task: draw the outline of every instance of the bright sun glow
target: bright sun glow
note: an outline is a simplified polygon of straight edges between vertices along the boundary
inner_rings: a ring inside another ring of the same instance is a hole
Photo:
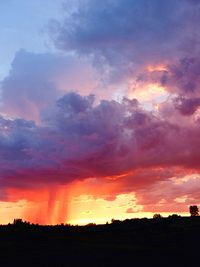
[[[148,72],[161,71],[167,71],[167,67],[164,65],[158,65],[152,66],[154,65],[148,65],[146,68],[146,69]]]
[[[136,217],[141,216],[140,212],[142,211],[142,206],[136,204],[136,199],[134,193],[128,194],[122,194],[117,196],[115,200],[110,201],[99,198],[95,198],[89,195],[82,195],[78,197],[72,199],[70,207],[70,218],[69,222],[73,224],[78,224],[93,223],[91,222],[98,223],[105,223],[108,221],[110,222],[112,218],[121,220],[123,219]]]
[[[158,107],[159,103],[160,103],[166,100],[169,94],[168,93],[163,86],[160,85],[155,83],[149,83],[151,84],[140,85],[140,84],[134,88],[135,89],[129,91],[129,93],[128,97],[131,99],[135,98],[139,100],[139,102],[143,103],[144,108],[149,109],[155,109],[157,110],[159,106]]]

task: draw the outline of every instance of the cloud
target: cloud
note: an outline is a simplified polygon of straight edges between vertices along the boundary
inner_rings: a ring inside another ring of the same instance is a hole
[[[197,203],[199,206],[199,173],[194,172],[190,174],[177,177],[173,177],[165,181],[161,181],[156,184],[148,186],[148,190],[141,189],[137,191],[136,197],[139,203],[144,207],[143,211],[162,212],[178,212],[176,213],[184,212],[188,212],[188,207],[193,203]]]
[[[135,211],[133,208],[128,208],[126,211],[126,213],[134,213],[138,212],[137,206]]]
[[[200,98],[191,98],[187,99],[181,98],[177,98],[175,99],[176,103],[176,108],[184,115],[191,115],[195,113],[200,105]]]
[[[187,169],[199,170],[199,124],[187,125],[172,124],[162,117],[156,116],[151,112],[144,111],[137,105],[137,101],[124,99],[122,103],[104,100],[99,105],[94,105],[94,96],[81,96],[76,93],[68,93],[57,101],[55,107],[46,113],[40,126],[32,122],[22,119],[16,119],[12,120],[1,117],[0,123],[1,129],[0,148],[1,152],[0,159],[1,169],[0,174],[2,187],[10,186],[15,187],[38,187],[43,184],[64,184],[76,180],[80,180],[93,177],[100,179],[107,179],[126,174],[133,172],[132,181],[129,185],[129,191],[142,181],[143,185],[160,181],[169,177],[166,170],[173,167],[179,167]],[[151,173],[158,168],[163,171]],[[142,168],[143,172],[133,173]]]
[[[18,117],[30,120],[40,121],[40,113],[46,108],[51,105],[60,97],[65,93],[73,90],[77,90],[83,94],[87,94],[94,90],[98,83],[98,80],[96,74],[89,61],[79,59],[75,56],[70,55],[48,54],[50,53],[39,54],[28,52],[24,50],[21,50],[17,52],[13,61],[11,69],[8,75],[1,83],[1,112],[12,117]]]
[[[57,47],[65,51],[74,51],[81,55],[93,56],[95,65],[105,70],[104,74],[109,73],[111,79],[118,81],[120,77],[129,77],[137,72],[138,68],[149,63],[156,64],[161,60],[165,62],[185,56],[189,56],[192,50],[192,54],[197,54],[199,50],[199,32],[197,26],[200,20],[199,11],[199,6],[197,1],[185,1],[171,0],[166,1],[153,0],[150,2],[143,0],[130,1],[132,0],[120,0],[116,1],[110,0],[104,0],[100,2],[96,0],[89,0],[87,1],[80,1],[77,9],[70,13],[66,12],[66,16],[61,23],[55,22],[51,24],[51,33],[54,37],[55,43]]]
[[[184,57],[179,60],[168,65],[166,71],[164,71],[162,76],[161,77],[161,82],[165,87],[166,85],[167,89],[173,93],[175,93],[189,97],[197,95],[199,95],[199,82],[200,64],[200,60],[198,55],[194,57],[190,56],[191,57]]]
[[[156,67],[151,66],[145,70],[139,73],[135,79],[136,86],[131,89],[133,96],[135,88],[141,90],[142,87],[148,86],[151,88],[161,88],[168,97],[165,100],[167,101],[159,101],[166,106],[169,106],[171,100],[173,103],[171,109],[177,109],[172,111],[173,115],[178,110],[182,115],[189,116],[197,112],[200,104],[200,92],[199,88],[200,62],[198,54],[196,57],[186,57],[176,60],[161,67]]]

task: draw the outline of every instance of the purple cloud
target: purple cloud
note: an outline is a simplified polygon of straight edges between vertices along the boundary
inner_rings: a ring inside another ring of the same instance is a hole
[[[137,102],[126,99],[121,103],[113,101],[103,101],[98,105],[94,106],[94,96],[84,97],[74,93],[69,93],[59,100],[55,108],[45,114],[42,125],[38,126],[31,122],[21,119],[17,119],[13,120],[2,118],[0,122],[1,128],[0,148],[1,152],[0,159],[1,168],[0,173],[2,187],[9,185],[15,187],[34,185],[36,186],[45,183],[67,183],[75,179],[83,179],[92,177],[101,178],[118,175],[136,170],[142,168],[147,169],[175,167],[177,166],[188,169],[199,169],[199,137],[200,129],[198,124],[180,126],[179,124],[171,124],[166,118],[155,116],[150,112],[145,111],[138,107]]]
[[[65,19],[60,23],[54,23],[52,30],[56,46],[65,51],[75,51],[79,54],[93,56],[96,64],[101,67],[103,63],[105,70],[116,80],[120,77],[132,75],[137,71],[139,66],[149,63],[159,63],[160,60],[166,61],[185,56],[189,56],[191,52],[197,54],[199,50],[199,31],[197,26],[200,20],[199,12],[196,0],[192,1],[164,0],[165,1],[153,0],[150,2],[143,0],[138,0],[134,1],[128,0],[120,0],[116,1],[110,0],[105,0],[100,2],[96,0],[91,0],[87,1],[80,1],[78,8],[69,14],[67,13]]]

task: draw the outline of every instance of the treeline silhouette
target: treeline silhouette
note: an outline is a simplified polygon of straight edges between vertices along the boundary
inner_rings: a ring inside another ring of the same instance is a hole
[[[53,226],[44,226],[36,224],[32,224],[21,219],[15,219],[12,224],[4,225],[0,226],[0,238],[1,266],[86,266],[171,266],[193,266],[196,261],[198,261],[200,231],[200,215],[191,213],[192,216],[184,217],[174,214],[166,218],[159,216],[155,216],[151,219],[127,219],[122,221],[114,219],[109,223],[102,225],[98,225],[91,223],[85,226],[75,226],[67,224],[61,224]]]
[[[32,226],[36,227],[40,225],[39,224],[35,224],[25,221],[24,222],[21,218],[17,218],[13,220],[13,224],[10,224],[9,222],[8,226],[12,225],[17,226],[24,227],[28,226]],[[147,218],[140,219],[138,218],[135,218],[131,219],[127,219],[123,221],[118,220],[114,219],[111,220],[111,224],[127,223],[138,222],[139,219],[140,223],[142,220],[146,220]],[[192,218],[193,217],[199,216],[199,210],[197,206],[198,205],[193,205],[189,207],[189,211]],[[168,216],[168,219],[177,219],[181,217],[182,216],[175,214],[173,214]],[[73,225],[61,223],[55,227],[75,227]],[[163,218],[161,214],[157,213],[153,215],[153,219],[161,219]],[[89,223],[84,227],[92,227],[97,225],[94,223]],[[107,221],[106,225],[110,224]],[[75,226],[76,228],[78,225]]]

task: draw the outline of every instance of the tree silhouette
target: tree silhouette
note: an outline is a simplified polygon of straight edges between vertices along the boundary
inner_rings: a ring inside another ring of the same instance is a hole
[[[173,215],[169,215],[168,218],[173,219],[180,218],[182,216],[175,214],[171,214]]]
[[[161,214],[154,214],[153,217],[153,219],[158,219],[162,218]]]
[[[14,219],[13,224],[16,225],[22,225],[23,224],[23,220],[18,218],[16,219]]]
[[[199,210],[197,206],[195,205],[191,206],[189,208],[190,213],[192,217],[200,215],[199,214]]]

